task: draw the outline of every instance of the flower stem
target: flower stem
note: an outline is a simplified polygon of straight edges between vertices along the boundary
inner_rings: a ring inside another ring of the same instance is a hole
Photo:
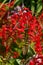
[[[0,6],[0,9],[3,5],[7,0],[4,0]]]

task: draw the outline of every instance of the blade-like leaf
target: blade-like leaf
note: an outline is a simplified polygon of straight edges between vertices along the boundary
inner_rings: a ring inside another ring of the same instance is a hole
[[[41,12],[42,8],[42,4],[39,4],[37,5],[36,16]]]

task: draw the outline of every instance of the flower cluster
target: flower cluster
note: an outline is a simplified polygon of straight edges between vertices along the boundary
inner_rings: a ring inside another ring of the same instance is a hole
[[[13,7],[14,3],[14,0],[9,3],[6,3],[2,5],[1,1],[0,4],[1,5],[3,6],[0,8],[0,19],[4,17],[4,16],[8,11],[8,9]],[[2,14],[3,14],[3,15],[2,16]]]
[[[15,12],[11,15],[8,17],[7,18],[8,21],[2,25],[2,27],[0,29],[0,38],[2,39],[2,43],[6,48],[7,53],[9,49],[12,42],[15,42],[15,44],[17,40],[20,40],[22,43],[23,40],[28,42],[29,44],[29,40],[35,42],[35,51],[40,54],[42,53],[41,40],[40,42],[42,34],[42,29],[40,25],[35,16],[32,16],[32,15],[31,11],[27,8],[22,8],[20,11],[16,12]],[[14,52],[14,54],[15,54],[15,53]]]
[[[37,55],[32,59],[30,60],[29,65],[43,65],[43,55]]]

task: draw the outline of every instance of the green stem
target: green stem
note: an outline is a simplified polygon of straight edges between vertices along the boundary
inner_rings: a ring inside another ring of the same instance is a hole
[[[0,9],[3,5],[7,0],[4,0],[0,6]]]

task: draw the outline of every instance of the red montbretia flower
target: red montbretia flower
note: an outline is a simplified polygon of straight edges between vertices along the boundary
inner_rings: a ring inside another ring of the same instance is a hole
[[[7,54],[9,50],[9,46],[7,45],[6,45],[6,52]]]
[[[39,19],[43,19],[43,13],[42,13],[39,18]]]
[[[27,37],[26,41],[28,41],[30,39],[30,41],[36,42],[35,43],[35,50],[38,54],[42,52],[41,41],[40,42],[42,35],[42,29],[40,25],[35,16],[32,16],[32,15],[31,11],[27,8],[22,8],[21,11],[15,12],[12,14],[8,16],[10,17],[7,17],[8,22],[4,22],[4,25],[3,23],[1,30],[2,28],[2,32],[0,32],[0,36],[1,36],[3,41],[1,42],[4,43],[5,41],[7,46],[7,43],[10,37],[11,38],[14,39],[11,41],[16,43],[17,40],[20,39],[22,43],[22,39],[23,40],[25,41],[25,37]],[[15,52],[14,55],[15,59],[17,55],[18,58],[18,56]],[[6,46],[6,50],[8,51],[8,47]],[[5,20],[4,19],[4,21],[5,21]],[[28,42],[28,43],[29,43],[30,42]],[[8,46],[9,46],[9,45],[8,44]]]
[[[10,9],[14,4],[14,0],[13,0],[9,3],[7,3],[7,5]]]
[[[0,29],[0,39],[2,36],[2,29]]]
[[[19,53],[17,52],[12,53],[14,54],[13,57],[14,58],[18,58],[19,57]]]
[[[6,31],[7,29],[5,25],[3,25],[2,28],[2,37],[5,41],[6,39]]]
[[[29,65],[35,65],[34,61],[32,60],[31,59]]]

